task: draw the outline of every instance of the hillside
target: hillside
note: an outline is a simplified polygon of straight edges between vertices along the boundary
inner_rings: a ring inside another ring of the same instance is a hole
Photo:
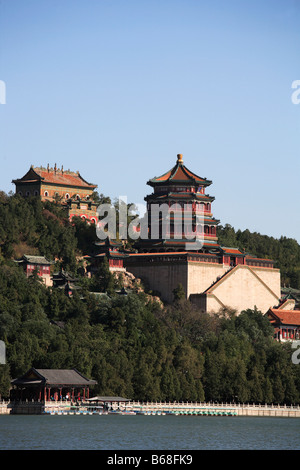
[[[218,312],[214,315],[203,314],[180,296],[180,289],[176,290],[174,304],[166,306],[145,294],[141,288],[129,283],[128,295],[121,295],[122,281],[113,277],[105,264],[97,276],[91,280],[85,277],[81,255],[95,238],[93,228],[78,220],[71,226],[59,204],[43,203],[36,198],[25,200],[17,196],[8,196],[2,193],[0,200],[0,339],[6,343],[7,363],[0,365],[0,396],[7,397],[11,378],[21,375],[31,367],[42,368],[76,368],[85,375],[97,380],[96,394],[118,395],[141,400],[202,400],[254,402],[300,403],[300,367],[292,363],[290,344],[282,345],[273,340],[273,331],[267,319],[258,311],[246,311],[237,317],[231,312]],[[54,270],[62,267],[76,275],[81,289],[69,298],[59,289],[47,289],[34,274],[29,280],[13,260],[26,252],[42,254],[55,261]],[[224,227],[222,236],[225,244],[236,245],[244,240],[239,233]],[[266,248],[257,243],[257,250],[264,250],[266,256],[282,242],[266,240]],[[299,268],[299,259],[296,255],[292,266],[296,273]],[[254,254],[254,240],[246,246]],[[236,237],[229,243],[229,235]]]
[[[257,257],[271,259],[275,261],[275,266],[281,270],[281,280],[282,286],[290,287],[300,289],[300,246],[296,240],[290,238],[282,237],[278,239],[257,233],[252,233],[248,230],[235,230],[231,225],[227,224],[218,228],[217,234],[219,238],[219,243],[225,246],[236,247]]]

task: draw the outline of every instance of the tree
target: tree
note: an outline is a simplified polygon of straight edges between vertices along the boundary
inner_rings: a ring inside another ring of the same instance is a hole
[[[180,282],[177,287],[173,289],[174,301],[174,302],[182,300],[186,298],[186,294],[182,284]]]
[[[97,292],[106,292],[109,294],[113,293],[114,289],[114,278],[112,274],[109,269],[109,263],[106,257],[104,257],[99,267],[92,280],[91,287],[92,291]]]
[[[10,376],[10,369],[8,364],[0,364],[0,400],[9,398],[9,392],[11,384],[10,381],[11,381]]]

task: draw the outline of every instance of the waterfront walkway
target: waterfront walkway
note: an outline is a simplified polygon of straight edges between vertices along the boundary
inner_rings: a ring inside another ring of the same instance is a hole
[[[293,406],[265,405],[243,404],[224,403],[161,402],[147,402],[131,401],[124,403],[112,402],[109,411],[110,413],[154,415],[174,415],[179,416],[183,415],[206,416],[250,416],[273,417],[289,417],[300,418],[300,405]],[[99,414],[97,407],[89,402],[82,403],[80,406],[75,406],[68,402],[58,401],[52,402],[0,402],[0,414],[41,414],[45,413],[56,414],[93,414]]]
[[[130,402],[126,405],[126,409],[130,409],[147,414],[163,413],[170,413],[178,415],[200,415],[223,416],[259,416],[294,417],[300,418],[300,406],[291,406],[267,405],[220,403],[207,403],[177,402],[171,403],[163,402],[149,402],[145,403],[135,402]]]

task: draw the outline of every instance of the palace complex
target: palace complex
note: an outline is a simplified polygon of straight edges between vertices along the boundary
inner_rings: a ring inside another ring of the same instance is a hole
[[[176,164],[163,175],[150,179],[147,183],[152,189],[152,193],[144,197],[147,205],[143,228],[133,250],[129,251],[124,250],[122,243],[115,240],[99,240],[84,257],[89,263],[89,272],[92,276],[104,258],[108,259],[110,271],[126,271],[143,281],[144,285],[167,302],[172,302],[174,297],[173,290],[182,284],[186,297],[206,312],[217,312],[221,309],[228,308],[238,311],[256,308],[264,313],[268,313],[274,324],[287,320],[287,314],[277,318],[272,309],[293,310],[288,303],[282,304],[280,270],[275,268],[273,260],[257,258],[234,247],[224,247],[219,244],[217,234],[218,220],[213,216],[212,207],[214,199],[207,191],[213,181],[197,175],[185,166],[182,155],[178,154]],[[93,192],[97,186],[86,182],[78,173],[57,169],[56,164],[54,168],[32,168],[21,178],[12,181],[16,186],[16,192],[23,196],[38,195],[44,200],[58,200],[67,207],[70,219],[76,214],[89,222],[98,223],[97,206],[92,197]],[[30,275],[29,269],[34,269],[34,260],[25,258],[20,260]]]
[[[132,253],[124,260],[127,270],[143,280],[148,287],[158,293],[164,301],[171,302],[173,298],[173,291],[180,283],[183,287],[187,298],[198,305],[204,312],[216,311],[229,307],[239,312],[244,309],[256,307],[264,313],[270,308],[278,305],[281,297],[280,271],[274,267],[273,261],[268,259],[259,259],[235,248],[223,247],[218,243],[217,228],[219,221],[214,218],[212,211],[213,197],[207,194],[207,189],[212,182],[195,174],[184,165],[182,155],[178,154],[175,166],[164,174],[149,180],[147,184],[153,188],[153,193],[145,197],[147,204],[149,231],[148,239],[139,239],[136,245],[138,253]],[[169,214],[169,228],[163,231],[163,224],[166,220],[165,216],[160,217],[153,229],[151,222],[151,214],[153,207],[163,203],[173,209]],[[203,214],[200,229],[199,242],[192,243],[190,237],[195,231],[197,224],[197,213]],[[187,207],[185,214],[187,230],[179,224]],[[155,230],[155,237],[150,235]]]

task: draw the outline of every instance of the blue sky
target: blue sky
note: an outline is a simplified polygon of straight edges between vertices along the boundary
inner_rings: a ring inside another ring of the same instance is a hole
[[[237,229],[247,229],[278,238],[282,235],[300,240],[299,191],[300,106],[292,103],[292,82],[300,79],[300,0],[221,1],[183,0],[84,0],[0,0],[0,78],[6,85],[6,104],[0,104],[0,150],[1,160],[0,189],[7,192],[15,189],[10,180],[23,176],[32,164],[37,166],[50,164],[80,172],[85,179],[98,185],[98,191],[113,198],[126,195],[129,202],[140,203],[151,190],[146,181],[167,171],[175,164],[177,154],[182,153],[187,167],[196,173],[213,181],[208,193],[216,198],[213,207],[215,217]]]

